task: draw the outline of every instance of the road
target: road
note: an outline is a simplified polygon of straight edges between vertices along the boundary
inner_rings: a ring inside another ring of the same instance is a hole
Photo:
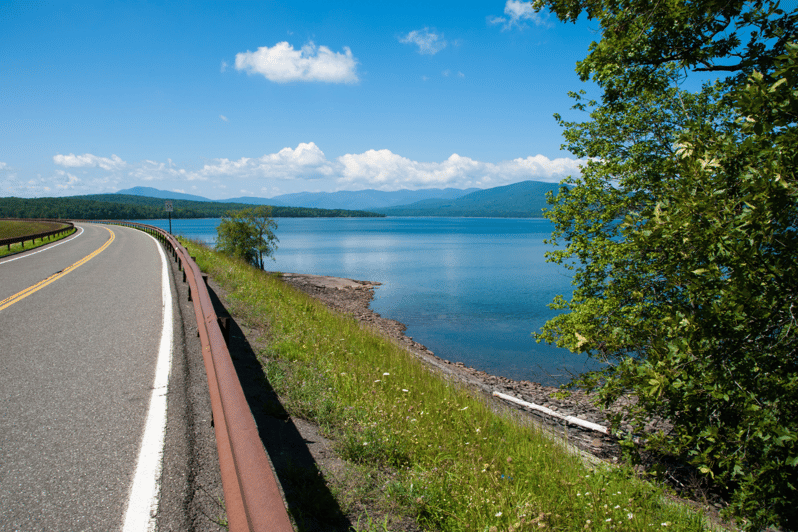
[[[117,226],[77,224],[84,232],[65,243],[0,260],[0,496],[0,530],[121,530],[128,504],[152,392],[163,327],[162,261],[156,242],[143,232]]]

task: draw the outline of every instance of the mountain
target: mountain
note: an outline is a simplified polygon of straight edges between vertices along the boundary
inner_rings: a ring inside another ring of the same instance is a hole
[[[235,203],[251,205],[260,205],[283,206],[289,206],[287,203],[280,201],[275,198],[265,198],[245,196],[241,197],[219,200],[207,200],[223,203]],[[295,205],[298,207],[303,207],[305,206]]]
[[[212,200],[203,197],[139,186],[116,192],[116,194],[142,196],[166,199],[196,201],[214,201],[220,203],[235,203],[251,205],[261,205],[284,206],[338,210],[371,210],[402,205],[433,198],[444,199],[453,199],[478,190],[473,188],[463,190],[451,188],[441,189],[402,190],[387,192],[370,189],[358,191],[322,192],[313,193],[307,192],[285,194],[270,198],[248,197],[239,197],[220,200]]]
[[[433,199],[423,200],[406,205],[388,208],[378,208],[372,210],[390,216],[438,216],[461,217],[505,217],[534,218],[543,217],[543,209],[547,207],[546,192],[558,193],[560,184],[529,181],[519,183],[476,191],[451,200]]]
[[[440,189],[402,190],[389,192],[373,190],[284,194],[273,198],[240,197],[221,200],[211,200],[198,196],[166,191],[148,187],[137,187],[117,192],[119,199],[126,197],[125,203],[130,203],[132,196],[147,197],[147,204],[151,205],[154,198],[180,200],[174,207],[203,210],[191,202],[207,202],[220,205],[271,205],[277,207],[290,207],[314,209],[371,211],[391,216],[504,217],[542,217],[542,209],[547,207],[545,195],[549,191],[556,193],[560,186],[555,183],[526,181],[488,189]],[[106,197],[91,197],[103,201],[114,201]]]
[[[274,197],[270,201],[278,201],[285,205],[317,208],[371,210],[402,205],[433,198],[443,199],[447,200],[456,198],[477,190],[473,188],[464,190],[451,188],[441,189],[434,188],[430,189],[410,190],[406,189],[388,192],[370,189],[358,191],[342,191],[331,193],[299,193],[287,194]],[[243,198],[236,198],[235,201],[243,202]]]
[[[125,195],[142,196],[153,198],[180,200],[207,202],[214,201],[204,197],[181,193],[162,190],[150,187],[137,186],[132,188],[118,191],[114,194]]]

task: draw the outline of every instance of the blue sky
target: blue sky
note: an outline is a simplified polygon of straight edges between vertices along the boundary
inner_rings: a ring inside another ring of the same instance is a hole
[[[176,3],[112,2],[92,4],[9,2],[0,9],[0,196],[40,197],[113,192],[135,186],[148,186],[220,199],[245,195],[268,197],[298,191],[491,187],[527,180],[556,181],[578,171],[578,160],[560,149],[563,137],[551,114],[569,115],[568,91],[583,88],[573,69],[597,35],[597,23],[562,24],[549,14],[533,14],[528,4],[512,1],[479,2],[268,2]]]

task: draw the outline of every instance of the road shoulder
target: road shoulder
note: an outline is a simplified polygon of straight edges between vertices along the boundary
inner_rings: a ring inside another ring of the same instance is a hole
[[[173,362],[169,384],[166,437],[160,499],[157,521],[157,531],[193,531],[200,532],[226,530],[223,494],[208,387],[193,303],[188,300],[188,284],[183,282],[183,274],[167,250],[167,256],[170,266],[175,321]]]

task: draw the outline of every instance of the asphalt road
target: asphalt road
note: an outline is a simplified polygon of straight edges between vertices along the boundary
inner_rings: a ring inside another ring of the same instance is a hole
[[[81,224],[83,233],[69,241],[34,254],[0,259],[0,472],[0,530],[120,530],[135,469],[152,387],[162,327],[161,261],[155,241],[142,232],[117,226]],[[67,273],[23,298],[5,300],[65,269]],[[96,251],[113,238],[111,244],[75,269],[68,268]]]

